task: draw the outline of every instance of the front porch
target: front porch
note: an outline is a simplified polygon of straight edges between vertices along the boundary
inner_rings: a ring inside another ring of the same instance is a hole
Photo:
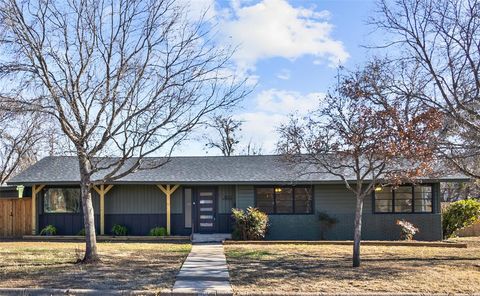
[[[158,227],[162,227],[166,229],[168,235],[184,237],[188,237],[194,233],[232,233],[231,208],[235,207],[235,186],[192,186],[173,184],[105,184],[94,186],[92,190],[92,200],[94,209],[96,233],[107,240],[111,240],[114,234],[111,230],[114,225],[122,225],[128,229],[128,236],[135,237],[148,236],[151,229]],[[83,214],[79,192],[78,185],[65,185],[33,184],[32,189],[32,201],[31,212],[32,236],[38,235],[43,228],[52,224],[57,230],[57,235],[72,238],[78,235],[84,227]]]

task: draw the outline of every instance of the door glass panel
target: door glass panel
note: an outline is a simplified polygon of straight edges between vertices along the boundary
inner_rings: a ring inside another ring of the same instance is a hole
[[[213,192],[200,192],[200,194],[198,195],[205,197],[209,196],[213,196]]]
[[[200,223],[200,226],[203,227],[213,227],[213,223]]]
[[[213,200],[200,200],[200,204],[212,204],[213,202]]]
[[[213,216],[211,215],[200,215],[200,219],[213,219]]]
[[[200,208],[201,213],[202,212],[206,212],[213,211],[213,208]]]

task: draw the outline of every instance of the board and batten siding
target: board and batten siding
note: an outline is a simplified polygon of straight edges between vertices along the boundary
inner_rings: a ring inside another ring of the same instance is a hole
[[[156,185],[116,185],[105,195],[105,230],[107,234],[111,234],[111,229],[113,225],[118,224],[126,226],[130,235],[148,235],[151,228],[158,227],[166,227],[166,196]],[[172,234],[176,234],[183,230],[183,192],[182,188],[178,188],[172,195],[171,200],[172,228]]]

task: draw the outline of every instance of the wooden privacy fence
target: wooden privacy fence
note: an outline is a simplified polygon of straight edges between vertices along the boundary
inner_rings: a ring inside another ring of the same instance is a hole
[[[32,230],[31,220],[32,200],[31,198],[24,198],[20,199],[0,199],[0,237],[20,237],[24,235],[31,234]]]

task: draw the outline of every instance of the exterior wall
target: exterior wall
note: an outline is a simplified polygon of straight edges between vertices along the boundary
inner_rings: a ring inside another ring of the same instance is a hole
[[[319,239],[340,240],[353,240],[353,225],[355,206],[355,197],[341,184],[336,185],[314,185],[314,209],[312,214],[295,214],[269,215],[271,227],[266,239],[286,239],[315,240]],[[114,224],[125,225],[129,230],[129,235],[148,235],[149,230],[154,227],[166,227],[166,197],[155,185],[116,185],[105,195],[105,230],[108,235]],[[399,219],[406,219],[420,228],[420,232],[415,238],[421,240],[438,240],[442,238],[439,194],[439,184],[435,184],[434,189],[434,214],[373,214],[373,197],[365,199],[362,234],[364,240],[394,240],[399,238],[399,230],[395,223]],[[217,195],[216,232],[231,233],[233,222],[231,216],[231,207],[245,209],[250,206],[255,206],[255,185],[238,185],[236,186],[217,186]],[[43,213],[43,191],[37,196],[38,226],[39,231],[48,224],[54,225],[57,229],[59,235],[77,234],[83,227],[83,214],[49,214]],[[185,228],[184,204],[183,187],[179,187],[171,197],[171,230],[173,235],[187,235],[191,234],[191,228]],[[339,222],[327,231],[322,231],[318,216],[319,211],[336,218]],[[93,199],[97,232],[99,231],[99,196],[94,192]],[[192,186],[193,200],[196,193],[196,187]]]
[[[166,196],[156,185],[116,185],[109,191],[105,197],[105,230],[106,234],[111,234],[112,225],[118,224],[126,226],[129,231],[129,235],[148,235],[150,230],[155,227],[166,227]],[[190,234],[184,228],[183,203],[183,190],[180,186],[171,196],[171,231],[173,235],[181,235]]]
[[[80,230],[84,229],[83,212],[82,206],[80,209],[80,213],[44,213],[44,193],[46,189],[54,187],[55,186],[48,187],[47,185],[42,191],[37,194],[36,203],[37,201],[37,235],[45,227],[48,225],[53,225],[57,230],[57,235],[74,235],[78,234]],[[95,222],[96,232],[98,233],[100,230],[99,219],[100,221],[99,210],[99,199],[98,194],[92,192],[92,201],[94,209],[95,217]]]
[[[266,239],[303,240],[317,240],[323,238],[329,240],[353,240],[355,201],[354,194],[347,190],[343,184],[330,185],[314,185],[314,210],[312,214],[269,215],[270,221],[270,228]],[[373,201],[370,197],[365,200],[363,212],[362,238],[366,240],[398,240],[401,232],[395,222],[399,219],[404,219],[419,227],[420,232],[414,237],[419,240],[442,240],[441,214],[439,212],[439,184],[435,184],[434,189],[434,213],[400,214],[374,214],[372,207]],[[246,207],[255,205],[254,186],[237,186],[237,207],[245,209]],[[322,231],[317,215],[321,212],[325,213],[339,221],[330,230]]]

